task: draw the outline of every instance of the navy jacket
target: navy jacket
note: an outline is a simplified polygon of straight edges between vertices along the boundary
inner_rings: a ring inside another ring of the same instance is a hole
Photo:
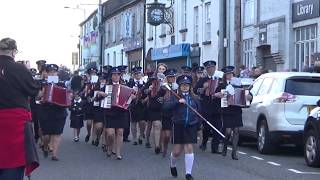
[[[186,105],[180,103],[176,97],[172,96],[169,101],[165,101],[163,105],[164,110],[165,109],[171,110],[173,111],[173,115],[172,119],[174,124],[183,124],[187,126],[190,125],[194,125],[198,123],[199,121],[198,117],[189,107],[188,109]],[[182,97],[195,109],[199,112],[200,110],[200,105],[199,101],[195,99],[190,96],[187,97],[185,96]]]

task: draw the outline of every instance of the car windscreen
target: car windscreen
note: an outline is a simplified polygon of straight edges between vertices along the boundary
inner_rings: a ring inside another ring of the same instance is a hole
[[[315,96],[320,96],[320,77],[293,77],[286,80],[285,92],[289,93],[293,95]]]

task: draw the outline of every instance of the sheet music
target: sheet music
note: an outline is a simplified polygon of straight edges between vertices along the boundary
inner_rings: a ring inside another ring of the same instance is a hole
[[[235,93],[235,89],[234,88],[230,83],[226,88],[227,93],[230,95],[234,95]]]
[[[241,85],[246,86],[250,86],[254,81],[254,79],[250,78],[243,78],[239,79],[241,80]]]
[[[59,81],[59,77],[57,76],[48,76],[48,81],[47,79],[48,83],[58,83]]]
[[[91,79],[90,82],[93,83],[97,83],[99,78],[97,77],[99,76],[94,76],[96,75],[92,76],[91,75]]]
[[[223,95],[223,97],[221,99],[221,107],[223,108],[228,107],[227,95],[228,95],[227,91],[224,89],[222,89],[221,92]]]
[[[214,77],[221,78],[222,80],[224,73],[225,72],[219,71],[215,71],[214,76]]]
[[[242,82],[240,78],[232,77],[234,78],[232,78],[230,83],[235,86],[241,86],[242,84]]]
[[[110,109],[111,107],[112,101],[111,97],[112,99],[112,89],[113,85],[106,85],[105,93],[107,94],[107,97],[104,98],[101,103],[101,107],[104,108]]]
[[[97,107],[101,105],[100,104],[98,101],[93,101],[93,106]],[[95,99],[97,95],[98,91],[94,91],[94,95],[93,99]]]

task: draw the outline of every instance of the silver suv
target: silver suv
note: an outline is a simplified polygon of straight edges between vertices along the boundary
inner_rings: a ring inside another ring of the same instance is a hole
[[[303,141],[302,139],[303,135],[304,125],[309,113],[316,105],[317,100],[320,99],[320,74],[316,73],[288,72],[278,72],[265,74],[256,79],[250,87],[250,91],[253,96],[251,107],[243,109],[243,128],[240,129],[241,137],[247,136],[256,138],[258,141],[257,146],[259,153],[271,153],[277,145],[287,143],[302,145]]]

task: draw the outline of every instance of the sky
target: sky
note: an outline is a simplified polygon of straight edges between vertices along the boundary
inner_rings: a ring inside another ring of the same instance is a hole
[[[99,0],[0,0],[0,39],[7,37],[14,38],[17,42],[18,50],[19,52],[16,57],[16,60],[29,60],[31,64],[31,67],[36,67],[35,63],[37,60],[44,59],[49,63],[53,63],[59,65],[64,65],[72,68],[72,52],[78,52],[77,45],[79,41],[78,35],[79,37],[80,29],[79,25],[84,19],[84,14],[88,17],[99,5],[80,5],[83,4],[98,4]],[[68,9],[63,7],[72,7]]]

